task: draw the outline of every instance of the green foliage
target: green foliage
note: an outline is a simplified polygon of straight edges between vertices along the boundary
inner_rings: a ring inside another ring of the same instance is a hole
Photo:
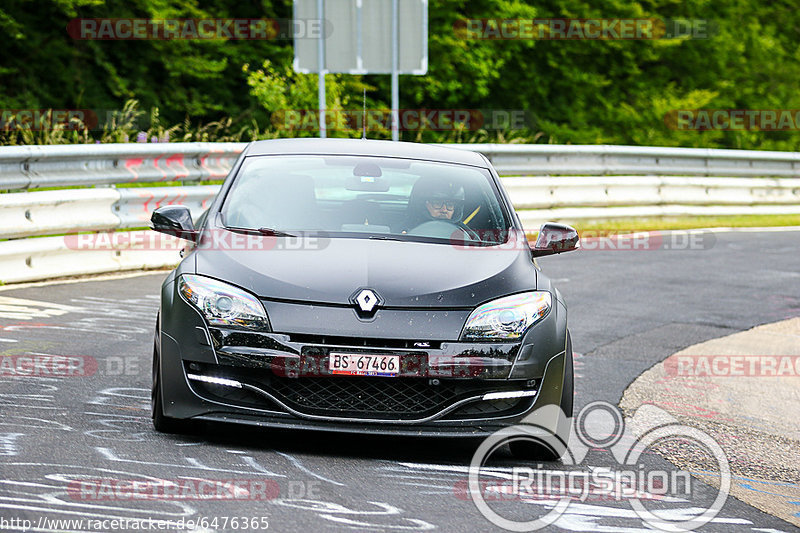
[[[297,74],[288,65],[281,68],[273,65],[267,59],[260,69],[251,72],[248,65],[244,66],[251,95],[256,99],[268,116],[273,135],[284,137],[316,137],[319,133],[319,101],[318,92],[319,76],[315,74]],[[347,120],[347,116],[360,116],[363,103],[363,91],[372,91],[374,88],[362,82],[361,77],[341,74],[326,74],[325,79],[325,100],[328,137],[360,137],[362,132]],[[391,130],[370,131],[370,138],[391,137]],[[375,102],[370,99],[369,108],[374,109]],[[387,107],[378,102],[378,108]],[[270,134],[264,134],[261,138],[268,138]]]
[[[724,0],[683,3],[672,0],[608,0],[599,4],[583,0],[439,0],[429,3],[429,68],[427,76],[401,76],[401,109],[524,110],[531,119],[522,130],[465,129],[405,131],[402,138],[425,142],[499,142],[594,143],[788,150],[800,150],[800,134],[796,131],[677,131],[664,117],[678,109],[800,109],[800,12],[791,1]],[[0,10],[0,109],[94,109],[105,125],[99,128],[58,128],[48,131],[0,131],[2,144],[133,141],[141,130],[150,138],[177,140],[246,140],[287,136],[314,136],[317,131],[280,121],[285,110],[306,111],[317,109],[317,76],[292,72],[292,43],[288,40],[154,40],[110,41],[73,39],[64,28],[73,18],[291,18],[290,0],[264,0],[247,3],[230,0],[42,0],[6,0]],[[522,19],[566,17],[709,20],[709,35],[656,40],[594,40],[466,39],[459,25],[464,19]],[[369,110],[389,108],[389,76],[327,75],[327,109],[359,112],[365,88]],[[359,130],[331,123],[330,136],[360,136]],[[369,131],[370,137],[389,138],[389,130]]]
[[[183,123],[169,126],[163,123],[158,108],[151,108],[148,119],[149,127],[140,129],[145,112],[139,109],[139,102],[135,100],[128,100],[121,110],[110,112],[102,129],[93,130],[77,119],[45,129],[11,129],[6,132],[0,130],[0,145],[61,144],[90,143],[119,143],[136,141],[140,135],[144,142],[190,142],[201,141],[234,142],[255,140],[259,137],[257,124],[235,128],[230,118],[194,125],[187,119]],[[10,122],[14,121],[16,116],[9,114],[6,118]],[[51,116],[54,110],[48,110],[44,115]]]

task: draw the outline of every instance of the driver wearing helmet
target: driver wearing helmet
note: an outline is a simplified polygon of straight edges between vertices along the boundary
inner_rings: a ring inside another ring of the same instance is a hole
[[[457,184],[441,180],[421,180],[417,182],[412,190],[408,207],[408,219],[403,233],[410,231],[419,225],[439,219],[450,220],[456,224],[460,222],[462,218],[465,195],[463,187]]]
[[[434,193],[426,199],[425,204],[427,211],[432,218],[443,219],[453,219],[457,206],[463,206],[463,199],[457,195],[453,195],[446,191]],[[461,190],[461,196],[463,197],[463,190]]]

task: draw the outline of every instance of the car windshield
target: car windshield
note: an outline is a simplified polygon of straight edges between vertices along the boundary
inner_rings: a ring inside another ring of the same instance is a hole
[[[486,245],[506,242],[510,223],[488,170],[464,165],[384,157],[299,155],[295,156],[254,156],[246,158],[224,202],[222,210],[223,222],[227,227],[260,230],[264,233],[324,232],[332,237],[363,237],[444,242],[458,241]]]

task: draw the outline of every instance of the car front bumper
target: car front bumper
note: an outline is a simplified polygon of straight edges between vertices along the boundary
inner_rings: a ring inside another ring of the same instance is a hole
[[[201,315],[166,285],[162,298],[162,313],[159,328],[159,360],[164,414],[171,418],[229,422],[266,427],[417,436],[483,437],[501,428],[521,422],[539,406],[561,403],[566,363],[566,311],[559,303],[544,320],[530,329],[520,343],[474,343],[431,341],[428,347],[415,347],[413,341],[365,339],[358,345],[355,338],[274,333],[245,333],[208,327]],[[397,376],[380,378],[327,375],[327,362],[331,350],[352,353],[391,354],[400,356],[401,365]]]

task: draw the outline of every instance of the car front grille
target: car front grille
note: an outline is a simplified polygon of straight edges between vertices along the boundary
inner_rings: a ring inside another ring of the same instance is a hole
[[[404,378],[342,377],[287,378],[273,379],[272,392],[288,405],[296,410],[313,414],[340,415],[344,413],[373,415],[377,418],[388,415],[421,415],[443,409],[458,396],[457,385],[450,383],[430,386],[427,379]]]
[[[525,389],[525,381],[507,381],[411,378],[398,378],[363,376],[282,377],[265,370],[249,369],[245,371],[240,368],[217,365],[202,365],[204,374],[241,381],[259,389],[293,411],[306,415],[334,418],[347,418],[391,420],[409,420],[425,418],[438,414],[463,399],[476,397],[489,392]],[[245,407],[266,409],[272,411],[285,411],[277,403],[254,391],[193,382],[193,386],[198,393],[211,399]],[[521,400],[517,399],[469,402],[447,414],[446,419],[487,418],[510,415],[523,411],[530,406],[532,398]]]

